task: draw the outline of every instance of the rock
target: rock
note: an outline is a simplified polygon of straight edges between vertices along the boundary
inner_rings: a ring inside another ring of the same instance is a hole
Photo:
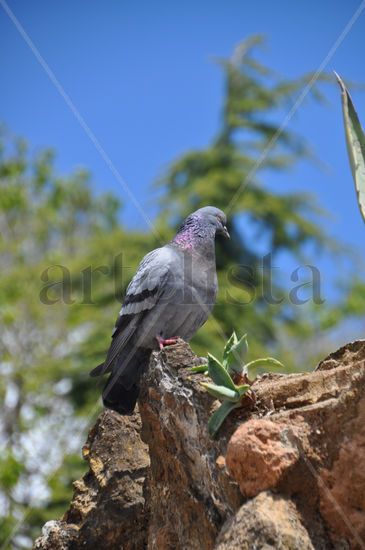
[[[352,548],[365,548],[365,470],[364,466],[365,450],[365,396],[359,401],[357,416],[346,425],[345,430],[338,454],[329,469],[323,469],[320,474],[323,482],[320,488],[320,510],[330,530],[332,540],[336,543],[345,540],[349,541]]]
[[[290,496],[300,512],[315,548],[365,549],[365,478],[363,465],[365,458],[365,340],[348,344],[322,361],[315,372],[282,376],[266,375],[254,383],[257,409],[249,420],[241,425],[233,435],[228,447],[226,462],[234,478],[239,480],[243,494],[253,496],[260,489],[269,488],[285,496]],[[258,441],[255,449],[254,429],[268,436],[264,444]],[[277,445],[284,430],[289,436],[283,447]],[[254,471],[255,457],[258,462],[257,477]],[[244,456],[240,456],[238,444],[240,440]],[[265,460],[270,471],[265,473],[264,468]],[[244,442],[245,435],[249,434],[249,442]],[[248,479],[243,479],[247,471]]]
[[[364,364],[365,358],[365,339],[361,339],[347,344],[343,346],[334,352],[330,353],[326,358],[319,363],[315,370],[327,370],[343,366],[352,366],[355,364]]]
[[[231,550],[235,549],[244,550],[268,550],[272,549],[285,550],[315,550],[307,531],[303,525],[301,516],[293,502],[286,498],[273,495],[268,492],[261,492],[259,495],[245,503],[233,518],[229,520],[223,528],[218,538],[215,550]]]
[[[200,385],[204,375],[191,373],[188,367],[201,363],[184,341],[153,355],[149,371],[144,376],[139,404],[140,412],[130,417],[122,417],[110,410],[102,413],[90,433],[83,454],[89,465],[89,472],[75,484],[75,492],[70,509],[61,520],[46,523],[43,535],[34,543],[37,550],[72,550],[96,548],[102,550],[213,550],[243,549],[262,550],[277,549],[365,550],[365,341],[354,342],[329,355],[314,372],[288,375],[268,374],[258,378],[252,386],[255,398],[228,416],[214,441],[209,437],[207,427],[209,416],[218,405]]]
[[[144,548],[147,528],[147,517],[143,492],[143,486],[149,464],[148,447],[141,441],[139,433],[141,426],[139,414],[123,417],[113,411],[105,411],[100,416],[89,434],[87,442],[83,449],[83,455],[89,464],[89,471],[82,479],[74,483],[75,490],[70,508],[61,521],[48,522],[43,529],[43,535],[35,543],[35,549],[44,550],[75,550],[88,548],[138,550]]]
[[[254,497],[260,492],[275,487],[283,477],[285,473],[299,461],[299,451],[295,443],[297,430],[284,423],[275,423],[270,420],[264,420],[252,419],[240,426],[231,437],[227,450],[226,463],[229,472],[238,484],[244,497]]]
[[[173,549],[207,550],[212,548],[221,525],[240,506],[241,498],[236,484],[231,481],[225,469],[221,467],[219,456],[225,454],[227,440],[223,437],[217,441],[212,440],[208,433],[207,425],[213,401],[198,382],[205,378],[201,375],[192,374],[187,367],[202,363],[191,351],[188,345],[181,341],[180,345],[165,348],[161,355],[155,355],[152,360],[151,368],[145,376],[139,403],[143,427],[142,436],[150,448],[151,466],[148,482],[150,515],[148,539],[148,548],[162,550]]]

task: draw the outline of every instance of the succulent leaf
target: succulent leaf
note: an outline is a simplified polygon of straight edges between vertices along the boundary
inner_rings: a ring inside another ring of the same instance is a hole
[[[260,358],[252,361],[246,364],[245,366],[248,376],[250,376],[250,373],[255,371],[259,368],[263,367],[266,369],[275,368],[273,369],[280,368],[284,368],[284,365],[279,361],[274,358],[270,357],[266,357],[268,358]]]
[[[222,424],[231,411],[240,406],[239,403],[235,403],[228,401],[224,401],[220,407],[216,410],[210,418],[208,423],[208,427],[210,435],[214,437]]]
[[[231,390],[235,391],[235,385],[232,379],[227,371],[221,363],[212,355],[208,353],[208,373],[214,383],[220,386],[224,386],[231,389]]]
[[[244,345],[246,347],[240,352],[246,353],[248,350],[247,333],[246,332],[240,339],[235,342],[231,349],[231,353],[234,353],[239,348]]]
[[[229,355],[230,355],[232,347],[236,344],[238,340],[235,332],[234,330],[232,334],[226,343],[223,352],[223,365],[226,367]]]
[[[216,410],[210,418],[208,425],[210,434],[214,437],[225,419],[230,412],[236,408],[243,406],[242,397],[251,390],[251,384],[239,384],[238,380],[241,382],[250,381],[246,379],[250,371],[255,371],[257,368],[264,367],[269,370],[272,368],[284,368],[281,362],[271,357],[262,358],[251,361],[245,365],[235,357],[240,346],[245,346],[244,353],[248,352],[247,333],[239,339],[234,331],[226,344],[224,349],[222,362],[208,352],[208,364],[195,366],[190,369],[191,372],[200,373],[205,373],[214,383],[199,382],[210,395],[222,402],[220,407]],[[234,378],[237,382],[237,386],[229,374],[234,372],[240,375]]]
[[[232,402],[239,402],[240,396],[238,392],[224,386],[209,383],[205,383],[201,382],[201,385],[207,390],[209,394],[218,399],[223,400],[228,400]]]
[[[193,373],[205,373],[208,369],[208,365],[206,364],[201,365],[195,366],[190,368],[190,371]]]
[[[365,222],[365,135],[350,95],[342,79],[335,73],[341,89],[341,95],[346,141],[351,170],[355,185],[359,207],[362,216]]]
[[[233,372],[242,373],[243,367],[240,358],[244,358],[248,351],[247,334],[245,334],[238,340],[235,333],[234,334],[235,338],[234,338],[229,350],[223,358],[223,362],[226,369]]]
[[[236,386],[236,390],[241,398],[248,390],[250,390],[251,386],[247,384],[243,384],[245,385]]]

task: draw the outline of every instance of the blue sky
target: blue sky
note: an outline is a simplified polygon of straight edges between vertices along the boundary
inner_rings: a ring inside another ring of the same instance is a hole
[[[260,55],[261,60],[286,77],[294,77],[319,67],[359,5],[359,1],[308,1],[304,3],[284,1],[224,1],[209,0],[176,2],[157,0],[153,2],[90,1],[8,0],[8,4],[121,174],[151,217],[155,213],[150,186],[172,160],[189,149],[206,146],[212,138],[218,126],[222,99],[222,74],[213,61],[214,56],[229,56],[235,44],[251,34],[262,33],[267,37],[267,47]],[[1,74],[0,101],[0,118],[14,133],[26,137],[34,147],[52,146],[58,153],[57,167],[66,173],[79,165],[91,170],[97,189],[113,190],[125,203],[124,218],[131,226],[144,227],[144,222],[4,11],[0,7],[0,68]],[[290,128],[303,134],[323,163],[323,168],[303,162],[287,175],[267,175],[265,182],[277,191],[311,191],[333,216],[323,221],[330,233],[341,238],[363,252],[364,228],[357,206],[346,155],[338,90],[327,86],[329,106],[317,105],[308,100],[303,103],[289,124]],[[365,68],[364,61],[365,9],[327,65],[329,71],[335,69],[344,77],[365,84]],[[365,121],[365,92],[355,91],[353,95],[361,118]]]

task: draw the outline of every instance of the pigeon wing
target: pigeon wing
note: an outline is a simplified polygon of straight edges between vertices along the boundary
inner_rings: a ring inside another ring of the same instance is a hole
[[[152,251],[144,257],[139,266],[136,273],[127,288],[126,295],[112,334],[112,341],[105,362],[94,369],[90,372],[90,376],[98,376],[110,371],[114,360],[124,347],[136,330],[146,313],[153,308],[162,296],[167,281],[171,273],[172,253],[170,247],[163,247]]]

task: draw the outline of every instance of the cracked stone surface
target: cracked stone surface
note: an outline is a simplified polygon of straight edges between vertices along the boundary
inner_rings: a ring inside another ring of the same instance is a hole
[[[259,377],[253,385],[255,402],[248,401],[227,418],[215,440],[210,439],[207,428],[208,418],[218,405],[200,385],[204,375],[191,373],[189,367],[202,363],[186,344],[180,340],[176,345],[154,354],[143,380],[138,412],[129,417],[122,417],[112,411],[103,411],[90,433],[82,453],[90,469],[74,486],[74,495],[69,509],[61,519],[48,522],[34,545],[37,550],[119,549],[124,550],[189,550],[272,549],[365,550],[365,341],[357,341],[344,346],[323,360],[314,372],[287,375],[269,374]]]

